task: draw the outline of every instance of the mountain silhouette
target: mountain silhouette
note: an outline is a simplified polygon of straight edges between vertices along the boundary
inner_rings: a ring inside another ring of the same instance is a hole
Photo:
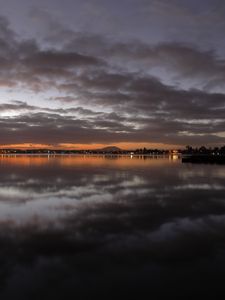
[[[121,149],[115,146],[107,146],[109,147],[105,147],[99,150],[106,152],[116,152],[121,151]]]

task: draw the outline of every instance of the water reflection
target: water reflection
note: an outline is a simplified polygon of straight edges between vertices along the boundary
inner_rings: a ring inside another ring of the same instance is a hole
[[[218,292],[223,292],[222,281],[225,270],[225,199],[224,195],[225,185],[225,174],[223,166],[181,164],[180,159],[132,157],[63,156],[53,157],[12,156],[0,158],[0,223],[1,299],[21,299],[60,298],[73,292],[75,299],[88,299],[96,295],[100,297],[133,296],[140,297],[142,293],[156,294],[159,296],[173,294],[177,296],[185,292],[190,295],[215,293],[215,287]]]

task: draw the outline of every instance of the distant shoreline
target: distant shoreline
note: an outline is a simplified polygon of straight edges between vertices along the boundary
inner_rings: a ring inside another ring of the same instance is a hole
[[[47,157],[52,156],[50,157],[65,156],[97,156],[106,157],[104,156],[113,157],[111,156],[120,157],[167,157],[174,156],[171,154],[128,154],[106,154],[96,153],[78,154],[80,153],[71,154],[63,153],[55,154],[49,153],[51,154],[43,153],[7,153],[5,154],[0,154],[1,157],[7,157],[26,156]],[[181,153],[177,156],[181,157]]]

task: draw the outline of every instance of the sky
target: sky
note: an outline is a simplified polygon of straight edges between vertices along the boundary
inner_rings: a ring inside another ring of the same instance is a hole
[[[199,146],[220,146],[225,144],[225,2],[221,0],[122,0],[118,1],[102,0],[10,0],[6,1],[0,0],[1,9],[0,26],[0,147],[37,147],[87,149],[98,148],[108,145],[115,145],[125,149],[145,147],[162,148],[184,147],[188,145]]]

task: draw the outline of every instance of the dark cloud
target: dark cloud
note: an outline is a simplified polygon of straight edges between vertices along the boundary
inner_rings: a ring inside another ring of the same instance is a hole
[[[156,45],[151,45],[141,42],[138,40],[123,42],[118,42],[105,39],[99,36],[86,36],[81,34],[65,46],[69,49],[78,49],[85,53],[93,52],[97,56],[105,57],[106,59],[115,63],[119,66],[123,65],[126,68],[131,68],[138,70],[151,72],[152,69],[157,67],[165,71],[171,80],[181,83],[189,80],[193,80],[192,85],[198,86],[204,88],[212,89],[218,86],[223,86],[225,70],[225,65],[224,58],[222,58],[214,51],[210,50],[206,51],[199,48],[192,44],[189,44],[174,42],[161,43]]]
[[[103,63],[99,58],[81,54],[76,52],[61,51],[56,49],[42,49],[35,40],[22,40],[17,36],[14,33],[9,27],[8,22],[3,18],[0,19],[0,40],[1,44],[0,61],[1,71],[0,73],[1,85],[5,84],[6,87],[15,85],[24,84],[29,89],[43,89],[53,84],[59,79],[65,79],[73,74],[72,69],[75,71],[86,67],[96,66],[101,67]],[[48,79],[46,83],[46,78]]]

